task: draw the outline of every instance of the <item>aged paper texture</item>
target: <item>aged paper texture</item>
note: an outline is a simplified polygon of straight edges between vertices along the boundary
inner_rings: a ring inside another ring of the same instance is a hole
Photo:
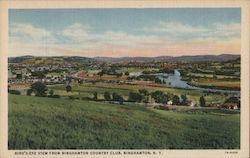
[[[154,1],[116,1],[112,0],[102,1],[73,1],[55,0],[51,1],[29,0],[1,0],[0,5],[0,63],[1,67],[0,90],[0,157],[7,158],[18,157],[22,158],[49,157],[136,157],[201,157],[206,158],[215,157],[234,157],[249,158],[249,27],[249,0],[232,1],[220,0],[215,1],[211,0],[184,1],[178,0]]]

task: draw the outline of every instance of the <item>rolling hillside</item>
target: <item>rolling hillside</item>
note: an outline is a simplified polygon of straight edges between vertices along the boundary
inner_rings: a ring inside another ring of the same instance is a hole
[[[230,112],[217,110],[213,111],[189,111],[175,112],[159,110],[144,107],[109,104],[98,102],[75,100],[37,97],[13,95],[9,95],[9,149],[239,149],[240,145],[240,114]]]

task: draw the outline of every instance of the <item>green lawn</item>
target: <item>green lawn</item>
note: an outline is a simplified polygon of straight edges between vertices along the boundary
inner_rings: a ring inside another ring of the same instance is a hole
[[[219,115],[215,113],[223,113],[223,111],[201,112],[173,112],[135,106],[131,105],[127,106],[123,105],[109,104],[98,102],[76,100],[64,99],[35,97],[31,96],[9,95],[9,149],[239,149],[240,145],[240,114],[227,113],[224,115]]]

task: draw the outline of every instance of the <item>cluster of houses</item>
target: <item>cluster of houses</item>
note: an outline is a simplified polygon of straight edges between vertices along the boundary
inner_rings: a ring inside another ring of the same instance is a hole
[[[68,72],[68,67],[62,67],[58,68],[57,66],[50,66],[52,65],[45,66],[41,66],[39,67],[31,65],[15,64],[10,64],[8,68],[8,83],[9,85],[16,84],[34,83],[38,81],[43,82],[45,82],[49,84],[64,83],[66,80],[66,71],[63,71],[67,69]],[[39,73],[43,71],[46,72],[43,78],[40,77],[32,74],[35,72]],[[52,72],[55,70],[59,70],[57,69],[63,70],[60,72]]]

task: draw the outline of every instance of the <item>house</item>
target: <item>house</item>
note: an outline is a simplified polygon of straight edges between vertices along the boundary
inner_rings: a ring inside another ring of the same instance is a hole
[[[187,104],[188,106],[192,106],[192,107],[196,105],[196,102],[195,101],[187,100]]]
[[[225,103],[221,106],[222,108],[231,109],[238,109],[238,107],[237,103],[231,102],[227,102]]]
[[[173,103],[171,100],[167,102],[167,105],[172,105]]]
[[[208,106],[213,107],[220,107],[222,105],[219,103],[212,103]]]

